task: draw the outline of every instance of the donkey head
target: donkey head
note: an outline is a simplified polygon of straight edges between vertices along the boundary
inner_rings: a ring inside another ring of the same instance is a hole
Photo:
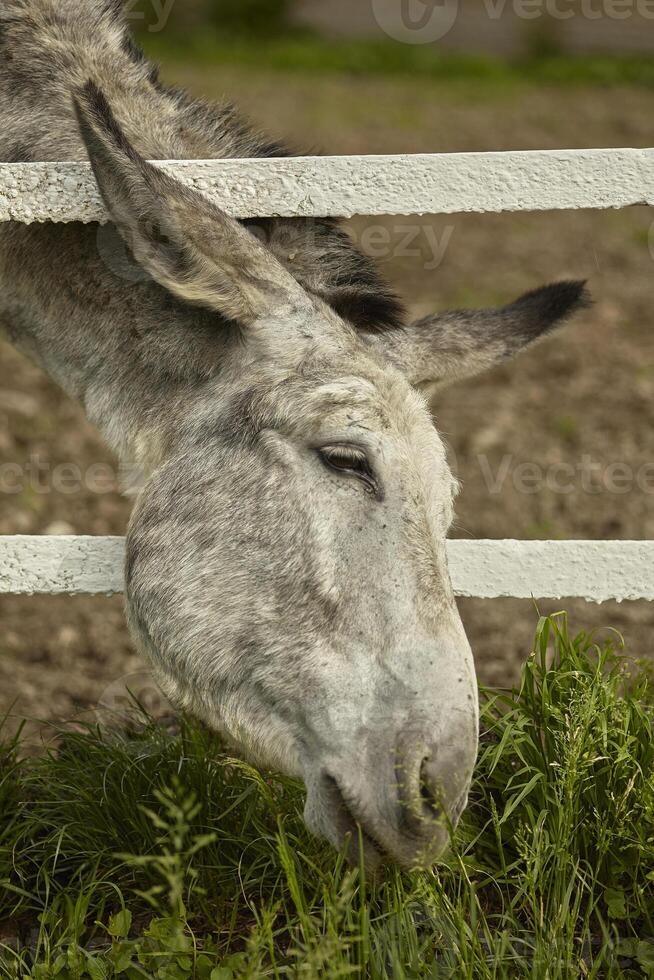
[[[216,312],[216,329],[229,333],[220,370],[172,399],[160,422],[169,448],[138,497],[128,536],[127,593],[131,627],[170,697],[221,730],[249,757],[303,778],[307,787],[306,819],[310,827],[338,844],[352,831],[352,857],[357,854],[360,827],[367,862],[394,861],[405,866],[431,863],[442,850],[466,802],[477,749],[478,707],[473,661],[449,582],[445,545],[457,487],[420,388],[470,375],[519,351],[583,303],[583,285],[570,283],[546,288],[498,311],[444,314],[400,331],[358,334],[323,301],[308,293],[256,237],[201,197],[144,161],[126,140],[100,93],[87,87],[77,103],[82,132],[110,215],[141,265],[155,281],[184,302]]]

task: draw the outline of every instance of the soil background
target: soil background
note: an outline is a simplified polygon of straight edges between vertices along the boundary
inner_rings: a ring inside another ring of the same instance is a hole
[[[461,537],[640,539],[654,537],[654,313],[654,214],[645,206],[624,211],[358,219],[348,224],[353,235],[379,259],[387,275],[418,317],[435,309],[503,303],[542,283],[568,277],[587,279],[596,301],[593,310],[513,363],[444,392],[434,407],[438,425],[446,439],[462,486],[455,535]],[[263,128],[301,148],[336,153],[388,153],[651,145],[652,93],[639,88],[546,87],[430,83],[422,79],[306,74],[164,64],[163,76],[204,96],[233,99]],[[10,348],[0,344],[0,475],[8,464],[18,464],[23,475],[20,492],[0,492],[0,534],[44,533],[123,534],[131,504],[118,493],[115,462],[83,415],[43,374]],[[99,703],[115,704],[124,683],[156,701],[146,672],[128,637],[120,598],[0,597],[0,714],[10,711],[12,728],[20,719],[53,722],[89,717]],[[538,615],[533,601],[465,600],[460,605],[483,682],[502,686],[513,683],[529,650]],[[651,657],[654,605],[640,602],[596,606],[578,601],[538,603],[542,613],[567,608],[573,628],[614,627],[622,633],[631,656]],[[540,466],[541,476],[531,480],[524,464]]]

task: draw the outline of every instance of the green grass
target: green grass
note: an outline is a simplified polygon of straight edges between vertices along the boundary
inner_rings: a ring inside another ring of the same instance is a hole
[[[209,30],[199,35],[189,36],[167,32],[141,35],[140,40],[151,57],[169,62],[177,58],[197,65],[234,64],[260,69],[362,75],[401,75],[451,84],[457,82],[472,82],[503,86],[527,83],[537,84],[613,86],[622,85],[654,87],[654,59],[643,55],[570,55],[544,52],[520,59],[508,60],[481,54],[454,53],[443,51],[432,45],[409,45],[390,40],[345,40],[334,42],[309,34],[293,32],[264,39],[254,36],[221,36]]]
[[[150,723],[134,733],[68,732],[47,756],[20,761],[17,741],[6,745],[0,759],[0,931],[4,938],[0,974],[33,978],[192,977],[229,980],[234,977],[511,978],[654,977],[654,704],[645,669],[585,633],[569,637],[565,615],[540,620],[533,654],[524,667],[520,689],[510,693],[483,691],[483,734],[471,803],[443,864],[431,872],[393,873],[367,883],[359,868],[349,869],[330,847],[310,837],[302,822],[303,792],[298,784],[225,757],[217,739],[189,720],[175,736]]]

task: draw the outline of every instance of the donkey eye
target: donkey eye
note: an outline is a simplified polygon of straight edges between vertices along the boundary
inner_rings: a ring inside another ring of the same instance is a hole
[[[320,448],[319,455],[323,462],[330,470],[347,475],[356,477],[361,480],[370,492],[377,492],[377,486],[375,478],[367,456],[360,448],[344,445],[338,445]]]

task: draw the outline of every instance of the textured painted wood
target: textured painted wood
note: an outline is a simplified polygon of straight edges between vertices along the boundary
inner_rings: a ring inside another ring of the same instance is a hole
[[[237,217],[276,216],[325,216],[518,211],[590,208],[616,208],[639,204],[654,204],[654,149],[603,149],[484,153],[465,153],[246,160],[169,162],[156,164],[211,198],[225,210]],[[81,162],[0,164],[0,220],[71,222],[107,221],[106,215],[89,165]]]
[[[68,594],[112,594],[123,592],[124,539],[118,537],[26,536],[0,536],[0,593],[31,594],[63,593]]]
[[[654,600],[654,542],[522,541],[449,541],[448,545],[453,583],[457,595],[491,598],[508,596],[546,598],[580,597],[593,601],[644,599]],[[123,591],[124,541],[120,538],[86,537],[19,537],[0,537],[0,593],[27,593],[111,594]]]
[[[487,598],[508,597],[563,598],[578,597],[592,601],[654,599],[654,541],[522,541],[508,540],[480,541],[452,541],[448,543],[453,584],[457,595]]]

